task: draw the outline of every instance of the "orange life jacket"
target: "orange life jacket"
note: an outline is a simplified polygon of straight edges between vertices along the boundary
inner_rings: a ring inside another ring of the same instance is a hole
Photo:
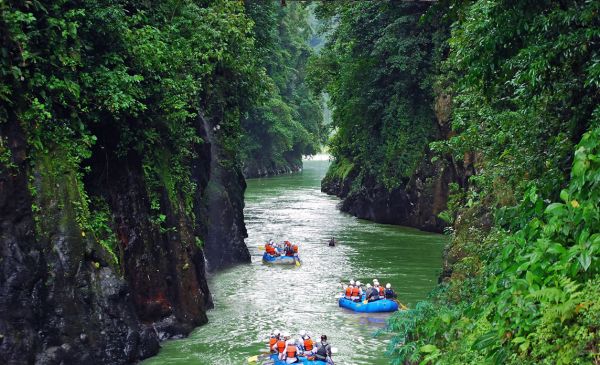
[[[292,246],[293,250],[294,253],[298,253],[299,249],[298,245],[294,245]]]
[[[380,296],[384,296],[384,288],[381,286],[379,286],[379,294]]]
[[[277,342],[277,338],[275,337],[271,337],[269,341],[269,350],[273,350],[275,348],[273,348],[274,346]]]
[[[288,358],[295,358],[297,353],[296,345],[288,345],[287,348],[287,352],[286,354]]]
[[[312,339],[310,338],[305,338],[304,341],[304,347],[306,351],[311,351],[313,348],[314,343]]]
[[[272,255],[276,253],[276,252],[275,248],[271,245],[265,245],[265,249],[267,253]]]
[[[352,288],[352,296],[359,296],[360,294],[360,288],[357,286],[356,286]]]
[[[350,297],[352,296],[352,292],[353,288],[352,287],[348,287],[347,289],[346,287],[345,295],[346,297]]]
[[[279,353],[283,353],[285,349],[286,344],[284,340],[278,340],[276,344],[277,349]]]

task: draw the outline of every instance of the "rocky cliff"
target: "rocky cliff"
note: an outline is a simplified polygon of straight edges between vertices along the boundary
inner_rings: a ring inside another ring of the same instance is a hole
[[[292,151],[285,154],[284,161],[277,162],[272,158],[268,157],[262,158],[254,156],[244,161],[243,174],[246,178],[254,178],[272,176],[290,173],[298,172],[302,170],[302,155],[299,153],[295,153]]]
[[[199,117],[196,129],[205,141],[196,146],[196,156],[190,166],[197,193],[191,199],[191,215],[184,195],[168,190],[169,166],[129,151],[125,156],[118,152],[119,130],[100,127],[93,131],[97,139],[89,159],[85,162],[87,173],[83,176],[77,167],[67,162],[59,146],[49,146],[41,152],[30,147],[17,119],[11,118],[0,126],[3,151],[8,158],[2,162],[0,176],[0,251],[0,356],[6,364],[66,364],[83,363],[124,364],[151,356],[158,351],[160,340],[185,335],[194,327],[207,322],[206,311],[212,304],[205,273],[207,267],[217,269],[236,263],[249,261],[249,255],[243,241],[246,234],[242,213],[245,184],[240,171],[221,154],[218,142],[209,136],[210,125]],[[157,179],[148,180],[148,168],[156,173]]]
[[[394,189],[388,189],[373,176],[363,171],[362,166],[355,166],[347,161],[335,161],[322,182],[321,190],[327,194],[339,196],[342,200],[340,209],[357,217],[383,223],[409,226],[432,232],[442,232],[447,223],[437,216],[446,209],[449,193],[449,184],[454,182],[462,187],[466,186],[469,177],[474,173],[472,163],[465,157],[466,163],[455,161],[450,155],[440,159],[433,158],[435,154],[427,148],[418,166],[410,178]],[[437,122],[437,139],[441,140],[449,137],[451,133],[449,124],[451,99],[449,95],[438,95],[434,106]]]

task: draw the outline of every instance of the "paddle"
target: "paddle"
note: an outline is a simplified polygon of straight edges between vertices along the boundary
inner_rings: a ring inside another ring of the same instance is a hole
[[[268,359],[271,354],[269,353],[263,353],[261,354],[252,356],[247,359],[247,362],[250,363],[255,363],[259,361],[261,359]]]
[[[408,307],[401,303],[398,299],[394,298],[395,299],[391,299],[398,304],[400,309],[403,310],[408,310]]]
[[[258,250],[265,250],[265,246],[264,245],[260,245],[256,248],[258,248]]]

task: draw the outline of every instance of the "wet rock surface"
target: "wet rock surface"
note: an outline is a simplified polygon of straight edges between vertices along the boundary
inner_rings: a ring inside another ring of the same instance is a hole
[[[298,172],[302,171],[302,154],[289,152],[285,155],[284,162],[277,163],[271,159],[267,158],[259,159],[252,159],[245,161],[242,171],[245,178],[256,178],[280,175],[285,174]]]
[[[131,153],[123,157],[116,153],[118,140],[111,129],[93,131],[98,139],[89,162],[90,170],[82,183],[90,199],[101,198],[109,206],[111,227],[116,235],[118,264],[90,233],[83,231],[77,221],[80,197],[74,170],[58,170],[55,163],[61,156],[60,151],[49,150],[45,155],[29,156],[25,137],[15,120],[0,125],[1,137],[8,141],[15,166],[0,170],[0,252],[0,356],[3,364],[122,364],[135,362],[156,354],[162,340],[186,336],[194,327],[207,323],[206,310],[213,306],[206,278],[207,263],[212,270],[250,260],[249,254],[243,240],[246,235],[242,212],[245,183],[240,170],[232,167],[209,137],[207,143],[197,146],[197,158],[192,165],[192,178],[198,187],[193,203],[194,214],[185,211],[182,196],[174,198],[164,189],[156,189],[164,222],[160,226],[151,223],[155,214],[150,205],[149,188],[144,174],[142,157]],[[206,135],[205,121],[199,120],[198,130]]]
[[[472,154],[466,154],[464,161],[456,161],[450,156],[437,156],[431,151],[427,149],[418,167],[408,181],[403,182],[400,187],[389,190],[377,181],[374,177],[367,174],[360,175],[360,167],[354,168],[343,178],[336,176],[328,176],[322,181],[321,190],[327,194],[339,196],[342,200],[340,209],[357,217],[383,223],[408,226],[432,232],[441,232],[448,224],[439,218],[438,214],[446,209],[449,193],[449,184],[455,182],[463,189],[466,189],[469,177],[475,173],[474,169],[476,157]],[[438,125],[437,140],[449,138],[453,133],[450,126],[451,110],[451,99],[450,95],[441,94],[436,97],[434,108]]]
[[[328,194],[337,196],[343,199],[340,205],[340,209],[359,218],[371,220],[380,223],[402,225],[433,232],[442,232],[446,223],[436,216],[445,209],[448,196],[448,184],[454,180],[454,170],[445,168],[443,163],[431,163],[425,160],[421,166],[404,187],[389,190],[372,177],[363,177],[358,189],[352,188],[358,178],[355,173],[350,173],[345,179],[335,178],[327,178],[322,181],[322,191]]]

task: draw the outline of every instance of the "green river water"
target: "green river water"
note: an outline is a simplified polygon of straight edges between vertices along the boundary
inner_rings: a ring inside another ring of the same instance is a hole
[[[336,207],[339,199],[320,192],[320,182],[328,167],[328,161],[305,160],[303,173],[269,178],[249,180],[245,198],[245,218],[249,237],[246,241],[252,256],[252,263],[220,272],[208,278],[216,308],[208,312],[209,324],[198,328],[185,339],[165,342],[157,356],[145,361],[144,365],[185,364],[238,365],[247,363],[247,358],[265,350],[270,330],[277,329],[295,334],[304,329],[315,337],[327,334],[331,344],[340,350],[334,357],[336,365],[389,364],[385,353],[389,339],[388,335],[373,335],[384,326],[389,314],[357,314],[338,307],[336,296],[341,290],[339,283],[352,279],[368,282],[377,277],[380,282],[392,284],[402,302],[410,306],[423,299],[434,286],[441,267],[442,253],[445,237],[408,228],[372,223],[340,212]],[[269,238],[276,240],[286,239],[300,243],[300,256],[304,264],[299,267],[268,266],[262,263],[260,246]],[[332,235],[341,243],[334,248],[328,247],[326,243]]]

